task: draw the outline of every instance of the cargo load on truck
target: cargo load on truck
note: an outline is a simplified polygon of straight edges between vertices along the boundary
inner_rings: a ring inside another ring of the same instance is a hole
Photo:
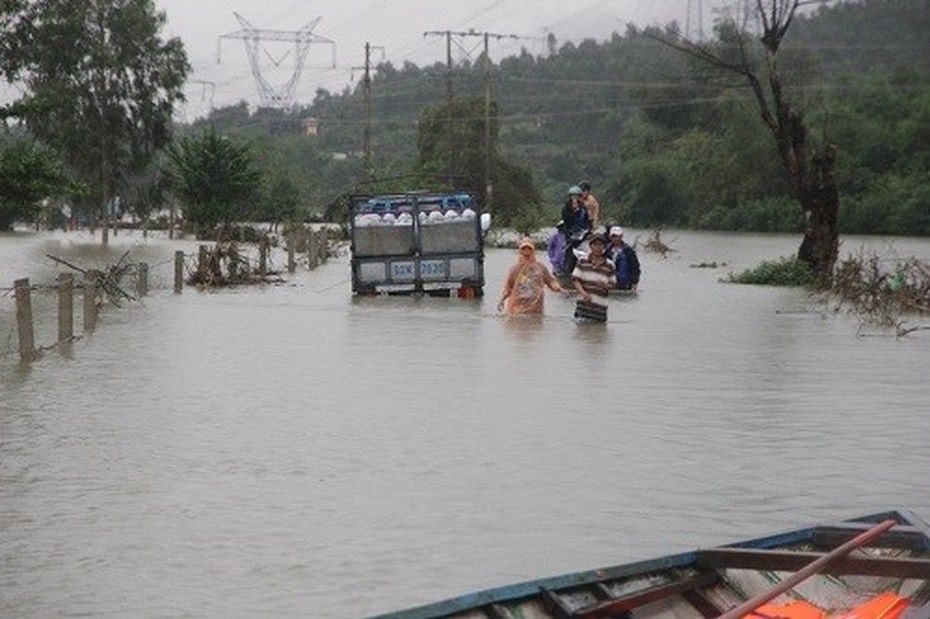
[[[355,294],[404,294],[423,293],[438,296],[476,297],[483,295],[484,279],[483,235],[489,223],[489,216],[483,215],[475,195],[465,192],[436,192],[417,191],[392,194],[353,197],[350,227],[351,233],[351,247],[352,289]]]

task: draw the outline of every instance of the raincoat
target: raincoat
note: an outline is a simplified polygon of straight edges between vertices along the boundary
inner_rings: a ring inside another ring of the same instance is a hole
[[[557,230],[550,238],[548,243],[547,252],[552,270],[555,274],[565,273],[565,254],[567,245],[567,241],[565,235],[561,230]]]
[[[520,253],[518,261],[509,271],[501,294],[501,306],[507,315],[542,315],[544,308],[544,293],[546,286],[559,293],[564,290],[546,266],[536,261],[535,250],[531,252]],[[521,247],[529,243],[532,247],[532,240],[524,239],[521,243]]]

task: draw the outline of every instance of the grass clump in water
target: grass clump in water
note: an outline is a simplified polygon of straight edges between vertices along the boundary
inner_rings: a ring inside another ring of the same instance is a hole
[[[731,272],[719,281],[728,283],[781,286],[813,286],[816,280],[815,276],[807,264],[794,257],[788,258],[783,258],[776,261],[764,261],[754,268],[745,270],[737,275]]]

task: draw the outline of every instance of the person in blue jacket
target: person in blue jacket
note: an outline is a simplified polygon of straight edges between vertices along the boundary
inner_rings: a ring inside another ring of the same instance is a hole
[[[567,245],[565,249],[563,267],[565,271],[569,273],[573,271],[577,259],[573,250],[581,244],[591,230],[591,218],[583,201],[581,188],[576,185],[569,188],[567,201],[563,207],[561,213]]]
[[[636,291],[640,280],[641,270],[637,255],[633,247],[624,243],[623,238],[623,229],[619,226],[612,226],[609,232],[609,243],[605,253],[615,263],[617,286],[620,290]]]
[[[591,220],[587,209],[584,204],[582,197],[582,191],[580,187],[576,185],[569,188],[567,200],[563,207],[561,212],[562,218],[565,228],[565,234],[568,239],[581,236],[583,238],[591,228]]]

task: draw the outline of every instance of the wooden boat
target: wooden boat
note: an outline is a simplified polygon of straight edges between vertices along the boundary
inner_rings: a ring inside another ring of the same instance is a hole
[[[396,619],[456,618],[465,619],[523,619],[620,617],[626,619],[699,619],[705,618],[796,619],[930,619],[930,526],[909,511],[891,511],[843,521],[825,523],[737,543],[618,566],[548,578],[483,591],[381,616]]]

